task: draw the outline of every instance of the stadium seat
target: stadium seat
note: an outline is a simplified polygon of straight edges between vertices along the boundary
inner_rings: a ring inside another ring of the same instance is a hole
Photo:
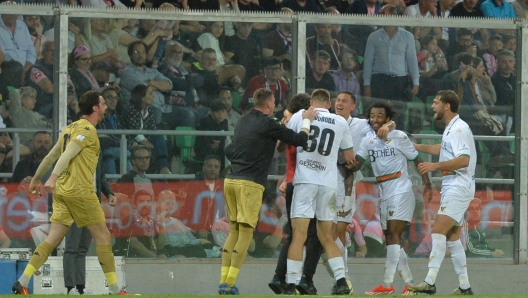
[[[193,135],[179,135],[175,137],[176,142],[176,146],[180,149],[180,169],[183,169],[187,167],[195,168],[201,166],[204,161],[195,160],[191,153],[194,146],[196,137]],[[194,131],[194,128],[190,127],[177,127],[176,130],[185,131]]]

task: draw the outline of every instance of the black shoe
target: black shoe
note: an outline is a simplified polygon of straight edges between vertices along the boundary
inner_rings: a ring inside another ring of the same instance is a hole
[[[335,295],[348,295],[350,292],[350,287],[349,289],[348,285],[343,285],[341,286],[337,286],[336,288]]]
[[[460,288],[455,289],[451,294],[452,295],[474,295],[473,291],[472,291],[471,287],[467,289],[464,290],[459,287]]]
[[[270,283],[268,283],[269,288],[276,294],[278,295],[283,294],[283,282],[280,281],[279,278],[275,277],[273,277]]]
[[[302,296],[303,295],[317,295],[317,290],[314,285],[313,282],[313,281],[308,282],[304,275],[299,283],[296,287],[296,288]]]
[[[298,293],[296,289],[296,285],[294,283],[290,283],[285,286],[283,291],[283,295],[297,295]]]
[[[12,288],[12,292],[17,295],[29,295],[29,290],[27,287],[23,287],[19,281],[18,280],[13,284]]]

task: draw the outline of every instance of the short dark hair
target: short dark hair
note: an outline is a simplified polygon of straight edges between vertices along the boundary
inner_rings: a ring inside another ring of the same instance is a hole
[[[451,90],[441,90],[437,93],[436,97],[439,97],[439,100],[443,102],[445,104],[450,104],[450,108],[451,112],[456,113],[457,113],[460,105],[460,101],[459,98],[455,92]]]
[[[205,54],[207,54],[214,53],[216,56],[216,51],[214,49],[210,48],[206,48],[202,50],[202,54],[201,54],[203,58],[204,53]]]
[[[358,62],[357,57],[358,57],[357,52],[351,49],[347,48],[341,48],[341,51],[339,55],[339,59],[342,60],[345,53],[346,54],[352,54],[356,63]]]
[[[473,58],[474,57],[465,52],[464,52],[456,54],[453,58],[453,63],[454,61],[455,65],[459,65],[461,63],[465,64],[466,65],[471,65]]]
[[[81,114],[82,115],[91,115],[93,112],[93,107],[99,105],[99,98],[101,95],[101,93],[97,91],[91,90],[83,94],[78,101]]]
[[[45,131],[38,131],[34,133],[33,138],[38,135],[43,134],[45,134],[51,137],[51,134],[49,132]]]
[[[231,90],[229,89],[230,88],[224,85],[223,85],[219,87],[216,94],[219,95],[220,95],[220,92],[223,91],[229,91],[231,94]]]
[[[321,59],[328,60],[326,61],[331,61],[331,59],[332,59],[330,55],[327,51],[321,50],[317,50],[314,55],[314,59],[320,58]]]
[[[368,110],[367,117],[370,117],[370,114],[373,108],[382,108],[385,110],[385,114],[387,118],[394,119],[396,113],[391,104],[385,101],[378,101],[374,103],[373,103]],[[370,119],[369,122],[370,124]]]
[[[222,111],[222,110],[227,111],[228,109],[227,105],[222,101],[218,100],[214,100],[211,104],[210,106],[210,110],[211,112]]]
[[[220,158],[216,155],[210,154],[212,155],[207,155],[204,159],[204,165],[210,160],[214,159],[215,160],[216,160],[221,163],[221,162]]]
[[[132,90],[131,95],[130,104],[135,106],[140,108],[143,98],[146,96],[149,86],[145,84],[139,84]]]
[[[254,92],[253,97],[254,106],[257,107],[263,107],[267,101],[269,101],[272,96],[273,96],[273,92],[270,90],[263,88],[259,88]]]
[[[132,196],[132,203],[136,204],[136,201],[139,196],[150,196],[153,201],[154,199],[154,195],[145,190],[137,190]]]
[[[513,34],[507,34],[503,36],[502,39],[503,43],[507,43],[508,41],[513,40],[511,39],[517,40],[517,37]]]
[[[462,28],[458,29],[458,30],[456,34],[457,39],[458,38],[462,36],[471,35],[471,36],[473,35],[471,30],[470,30],[466,28]]]
[[[502,36],[497,34],[495,35],[494,35],[489,38],[489,42],[494,41],[501,41],[502,43],[503,39]]]
[[[348,91],[342,91],[337,94],[339,97],[339,94],[345,94],[349,95],[352,99],[355,105],[356,101],[356,98],[354,94],[352,92]]]
[[[144,145],[141,144],[136,146],[131,149],[131,159],[135,159],[137,157],[136,152],[142,150],[147,150],[149,153],[150,156],[151,152],[151,148],[145,145]]]
[[[142,44],[146,51],[148,48],[148,47],[146,43],[141,40],[136,40],[138,41],[134,41],[128,45],[127,52],[130,58],[132,55],[134,48],[137,44]]]
[[[274,56],[268,56],[270,57],[265,57],[262,61],[262,67],[264,68],[270,66],[276,65],[278,64],[282,64],[281,60],[278,57]]]
[[[434,35],[429,35],[419,39],[419,40],[421,47],[424,48],[428,46],[433,40],[437,40],[436,39]]]
[[[286,108],[290,113],[294,114],[300,110],[303,109],[307,109],[310,107],[310,103],[311,97],[309,94],[305,93],[299,93],[291,98]]]

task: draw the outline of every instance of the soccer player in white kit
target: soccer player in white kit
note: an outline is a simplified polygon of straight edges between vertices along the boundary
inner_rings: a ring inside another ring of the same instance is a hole
[[[339,249],[334,241],[332,234],[332,227],[337,215],[336,206],[337,174],[337,161],[339,149],[341,149],[346,162],[355,163],[352,137],[347,124],[343,117],[329,113],[330,103],[330,95],[328,91],[323,89],[315,89],[311,97],[311,105],[317,110],[318,114],[310,127],[310,134],[309,139],[305,147],[297,147],[297,163],[293,183],[295,187],[291,207],[291,219],[293,231],[293,238],[288,252],[287,269],[287,284],[284,294],[295,294],[295,287],[301,273],[303,246],[306,240],[308,224],[311,218],[316,217],[318,237],[328,257],[328,261],[333,270],[337,294],[350,294],[350,289],[346,282],[345,273],[345,265]],[[302,110],[291,117],[288,127],[297,132],[301,128],[303,121],[300,117]]]
[[[351,284],[348,274],[347,258],[348,254],[346,246],[346,234],[348,225],[352,223],[352,219],[356,210],[355,185],[356,181],[362,180],[363,176],[359,171],[355,173],[346,168],[346,162],[340,153],[338,159],[338,164],[337,199],[336,203],[337,215],[337,223],[334,227],[334,238],[340,250],[345,264],[346,277],[349,288]],[[355,118],[350,116],[351,112],[356,109],[356,98],[350,91],[343,91],[338,94],[335,104],[335,110],[336,114],[342,116],[346,121],[351,134],[354,144],[359,145],[364,137],[373,130],[366,119]],[[395,127],[394,122],[391,121],[384,124],[377,132],[379,138],[384,139],[387,135],[389,131]],[[326,254],[322,254],[323,262],[327,265],[327,258]],[[359,257],[366,257],[363,254]]]
[[[393,283],[396,270],[400,271],[406,284],[402,294],[408,294],[407,287],[413,284],[412,276],[407,261],[407,256],[400,244],[403,231],[408,223],[412,221],[416,201],[412,188],[412,183],[408,174],[407,165],[408,160],[412,160],[417,167],[422,161],[413,145],[406,134],[399,130],[390,131],[385,140],[378,138],[375,133],[384,124],[390,121],[394,117],[395,113],[391,106],[386,102],[376,102],[370,107],[368,113],[370,126],[374,129],[362,140],[356,155],[357,164],[353,169],[359,169],[367,158],[369,159],[381,193],[380,212],[380,219],[386,241],[387,251],[384,276],[382,284],[371,290],[365,292],[366,295],[382,295],[393,294],[395,291]],[[432,187],[427,172],[422,177],[424,184],[424,197],[430,200],[432,196]]]
[[[414,144],[418,151],[436,155],[439,155],[439,162],[435,163],[425,162],[419,165],[418,169],[421,174],[441,170],[443,177],[442,182],[440,207],[432,228],[432,249],[428,264],[429,270],[424,282],[408,288],[411,291],[419,293],[432,294],[436,293],[435,281],[446,252],[446,247],[450,249],[453,265],[459,279],[459,286],[452,294],[459,295],[473,295],[468,276],[465,251],[460,240],[460,232],[464,219],[464,215],[475,193],[475,182],[474,177],[477,155],[472,132],[468,124],[459,118],[458,111],[460,100],[454,91],[444,90],[438,92],[431,106],[435,113],[434,120],[444,120],[446,126],[442,138],[441,144],[432,145]]]

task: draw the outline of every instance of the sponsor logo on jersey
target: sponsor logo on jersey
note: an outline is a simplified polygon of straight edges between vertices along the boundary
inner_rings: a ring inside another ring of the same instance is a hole
[[[306,167],[309,169],[315,170],[318,171],[324,171],[326,170],[326,166],[322,165],[321,162],[308,159],[306,160],[301,160],[298,162],[300,166],[301,165]]]
[[[82,142],[85,138],[85,136],[81,135],[79,135],[75,138],[78,140]]]
[[[335,125],[335,119],[333,118],[327,117],[317,116],[316,115],[315,120],[322,122],[324,122],[330,124]]]
[[[393,156],[395,155],[395,149],[393,148],[383,148],[385,149],[377,150],[370,150],[368,151],[370,159],[371,162],[375,162],[377,158]]]
[[[89,131],[90,131],[90,128],[88,127],[84,127],[84,130]]]

